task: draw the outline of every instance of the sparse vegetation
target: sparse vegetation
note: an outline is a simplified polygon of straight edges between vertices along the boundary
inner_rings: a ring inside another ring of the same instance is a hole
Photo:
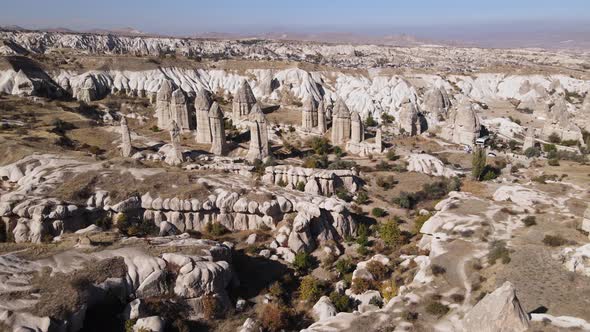
[[[568,240],[559,235],[546,235],[543,239],[543,243],[547,246],[556,247],[562,246],[566,244],[568,244]]]
[[[529,227],[535,225],[536,225],[536,217],[534,216],[528,216],[524,218],[523,217],[522,222],[523,222],[525,226]]]
[[[508,264],[510,261],[510,252],[506,246],[505,242],[501,241],[493,241],[490,245],[490,249],[487,257],[488,261],[491,265],[495,264],[497,260],[501,260],[502,264]]]

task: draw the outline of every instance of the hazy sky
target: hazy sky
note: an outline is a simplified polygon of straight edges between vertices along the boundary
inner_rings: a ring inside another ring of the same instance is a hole
[[[590,0],[380,0],[299,0],[295,1],[279,0],[192,0],[157,1],[153,0],[0,0],[0,25],[19,25],[31,28],[62,27],[77,29],[132,27],[151,33],[190,34],[201,32],[258,32],[271,30],[294,31],[316,31],[331,32],[335,31],[389,33],[403,32],[412,33],[412,27],[419,29],[435,26],[458,26],[492,24],[498,26],[502,24],[552,22],[590,22]]]

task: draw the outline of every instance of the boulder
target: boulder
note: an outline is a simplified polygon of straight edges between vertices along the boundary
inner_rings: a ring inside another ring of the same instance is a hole
[[[502,286],[486,296],[481,300],[470,310],[466,314],[462,322],[464,331],[497,332],[511,332],[526,331],[530,328],[529,316],[522,307],[516,295],[516,291],[512,283],[507,281]]]
[[[313,315],[316,319],[316,321],[321,321],[329,318],[335,316],[338,312],[336,308],[332,302],[331,302],[330,298],[326,296],[322,296],[318,301],[312,308]]]

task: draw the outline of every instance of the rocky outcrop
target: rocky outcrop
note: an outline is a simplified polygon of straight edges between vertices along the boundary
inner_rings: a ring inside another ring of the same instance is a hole
[[[464,98],[459,104],[456,109],[452,110],[446,123],[442,129],[441,134],[442,137],[457,144],[461,144],[471,146],[475,145],[475,140],[480,137],[481,126],[479,117],[476,112],[472,103],[468,99]]]
[[[555,99],[555,104],[550,109],[549,115],[542,129],[543,136],[547,139],[550,135],[555,134],[562,140],[571,140],[579,142],[583,144],[583,137],[581,129],[576,124],[572,116],[567,107],[567,103],[563,97]]]
[[[211,140],[211,148],[210,152],[216,155],[221,156],[226,154],[226,140],[225,135],[223,114],[217,102],[214,102],[208,114],[208,122],[210,126]]]
[[[401,107],[399,114],[399,130],[400,134],[412,136],[422,133],[422,129],[420,121],[418,112],[415,105],[408,99]]]
[[[248,118],[248,116],[256,103],[256,99],[249,84],[246,80],[243,80],[240,86],[234,95],[232,110],[232,118],[235,124]]]
[[[176,166],[182,164],[184,161],[180,140],[180,130],[178,126],[174,120],[172,120],[170,128],[170,135],[172,148],[168,152],[165,158],[165,162],[170,165]]]
[[[226,289],[237,282],[231,264],[231,248],[226,245],[207,240],[191,239],[187,233],[179,236],[159,237],[134,241],[146,242],[142,245],[157,245],[164,249],[168,247],[189,246],[200,254],[184,254],[181,249],[155,256],[140,248],[123,248],[111,250],[101,250],[97,247],[91,252],[82,252],[74,249],[62,251],[47,258],[34,261],[21,259],[11,254],[0,257],[0,268],[3,272],[3,277],[0,281],[0,288],[8,294],[20,291],[27,291],[33,294],[32,300],[11,299],[0,302],[0,322],[8,326],[11,330],[60,331],[78,331],[83,325],[86,311],[106,300],[110,296],[115,296],[122,301],[133,300],[124,314],[131,319],[138,318],[135,327],[159,331],[164,327],[164,320],[156,316],[139,318],[140,313],[145,314],[141,304],[144,298],[163,296],[170,290],[186,302],[191,316],[198,316],[202,311],[202,298],[205,294],[218,298],[219,309],[223,311],[230,309],[230,303]],[[69,273],[82,268],[93,261],[120,259],[124,269],[121,276],[109,276],[109,271],[104,271],[106,279],[103,283],[88,284],[89,296],[82,296],[79,310],[68,319],[64,320],[37,317],[29,313],[31,308],[37,302],[39,292],[30,282],[32,274],[48,268],[54,272]],[[178,273],[173,274],[167,273],[173,269],[178,269]]]
[[[262,178],[264,182],[277,185],[283,184],[288,188],[296,189],[300,183],[304,184],[305,192],[311,194],[317,194],[326,196],[330,196],[336,193],[339,188],[343,188],[347,191],[353,193],[360,189],[362,185],[362,181],[358,176],[357,172],[353,170],[327,170],[288,166],[284,165],[278,166],[270,166],[265,169],[265,173]]]
[[[175,89],[172,94],[170,101],[170,115],[171,121],[175,121],[177,125],[181,131],[188,131],[191,129],[189,117],[188,101],[186,96],[184,92],[180,89]]]
[[[331,301],[329,297],[323,295],[318,301],[312,308],[313,314],[317,321],[321,321],[334,316],[338,313],[337,309]]]
[[[413,154],[407,157],[407,170],[426,174],[436,176],[440,176],[449,178],[460,175],[461,173],[445,166],[442,161],[435,157],[428,154]]]
[[[332,114],[332,144],[337,145],[342,145],[350,140],[351,132],[351,115],[349,109],[341,98],[338,98],[334,107]]]
[[[535,129],[533,128],[527,128],[523,144],[522,148],[523,152],[530,148],[533,148],[535,145]]]
[[[425,93],[422,106],[422,110],[427,114],[431,123],[436,123],[439,121],[444,121],[447,116],[447,112],[451,105],[448,95],[446,91],[443,87],[434,87]]]
[[[465,316],[462,321],[464,331],[500,332],[519,331],[526,331],[530,328],[529,316],[522,307],[516,295],[516,291],[513,285],[509,282],[505,282],[502,286],[486,296],[475,305]]]
[[[317,110],[318,114],[318,125],[317,127],[318,133],[323,134],[327,131],[327,123],[325,106],[323,100],[319,103]]]
[[[250,143],[248,152],[246,158],[251,161],[258,159],[263,160],[271,154],[268,136],[268,131],[266,118],[258,104],[255,104],[251,112],[248,117],[250,132]]]
[[[127,119],[123,116],[121,119],[121,124],[120,122],[122,140],[121,147],[121,152],[122,156],[127,158],[131,156],[133,152],[133,149],[131,143],[131,138],[129,128],[127,124]]]
[[[196,126],[196,134],[195,139],[197,143],[208,144],[212,143],[212,139],[209,110],[211,109],[212,105],[211,100],[209,94],[205,89],[200,89],[197,93],[195,100]]]
[[[351,130],[350,143],[357,144],[364,140],[364,128],[363,123],[358,113],[359,112],[353,111],[350,116],[351,126]]]
[[[169,130],[172,118],[170,109],[173,89],[173,83],[168,80],[164,80],[161,84],[156,97],[156,109],[157,125],[160,129],[165,130]]]
[[[303,105],[302,114],[302,122],[301,126],[304,131],[310,131],[314,129],[318,124],[318,110],[316,106],[315,101],[311,98],[306,98]]]

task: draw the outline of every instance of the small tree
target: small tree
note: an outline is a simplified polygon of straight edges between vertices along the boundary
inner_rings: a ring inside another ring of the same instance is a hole
[[[304,301],[311,302],[316,302],[322,295],[322,290],[319,281],[312,276],[308,275],[303,278],[300,285],[299,290],[299,298]]]
[[[557,144],[561,143],[561,139],[559,135],[555,132],[554,132],[550,134],[548,138],[549,142],[556,144]]]
[[[383,240],[386,245],[391,246],[396,246],[401,243],[401,232],[397,223],[395,220],[390,220],[381,224],[379,227],[379,237]]]
[[[293,263],[294,268],[298,271],[305,271],[309,270],[312,266],[312,259],[310,255],[306,252],[304,251],[300,251],[295,255],[295,259]]]
[[[486,165],[486,153],[485,149],[481,148],[476,148],[476,149],[473,154],[472,161],[472,175],[474,179],[480,181],[483,175],[484,170]]]
[[[371,113],[369,113],[366,118],[365,121],[365,126],[369,127],[376,126],[377,124],[377,122],[373,117]]]
[[[538,157],[541,155],[541,151],[537,148],[533,147],[529,147],[524,151],[524,155],[529,158]]]

